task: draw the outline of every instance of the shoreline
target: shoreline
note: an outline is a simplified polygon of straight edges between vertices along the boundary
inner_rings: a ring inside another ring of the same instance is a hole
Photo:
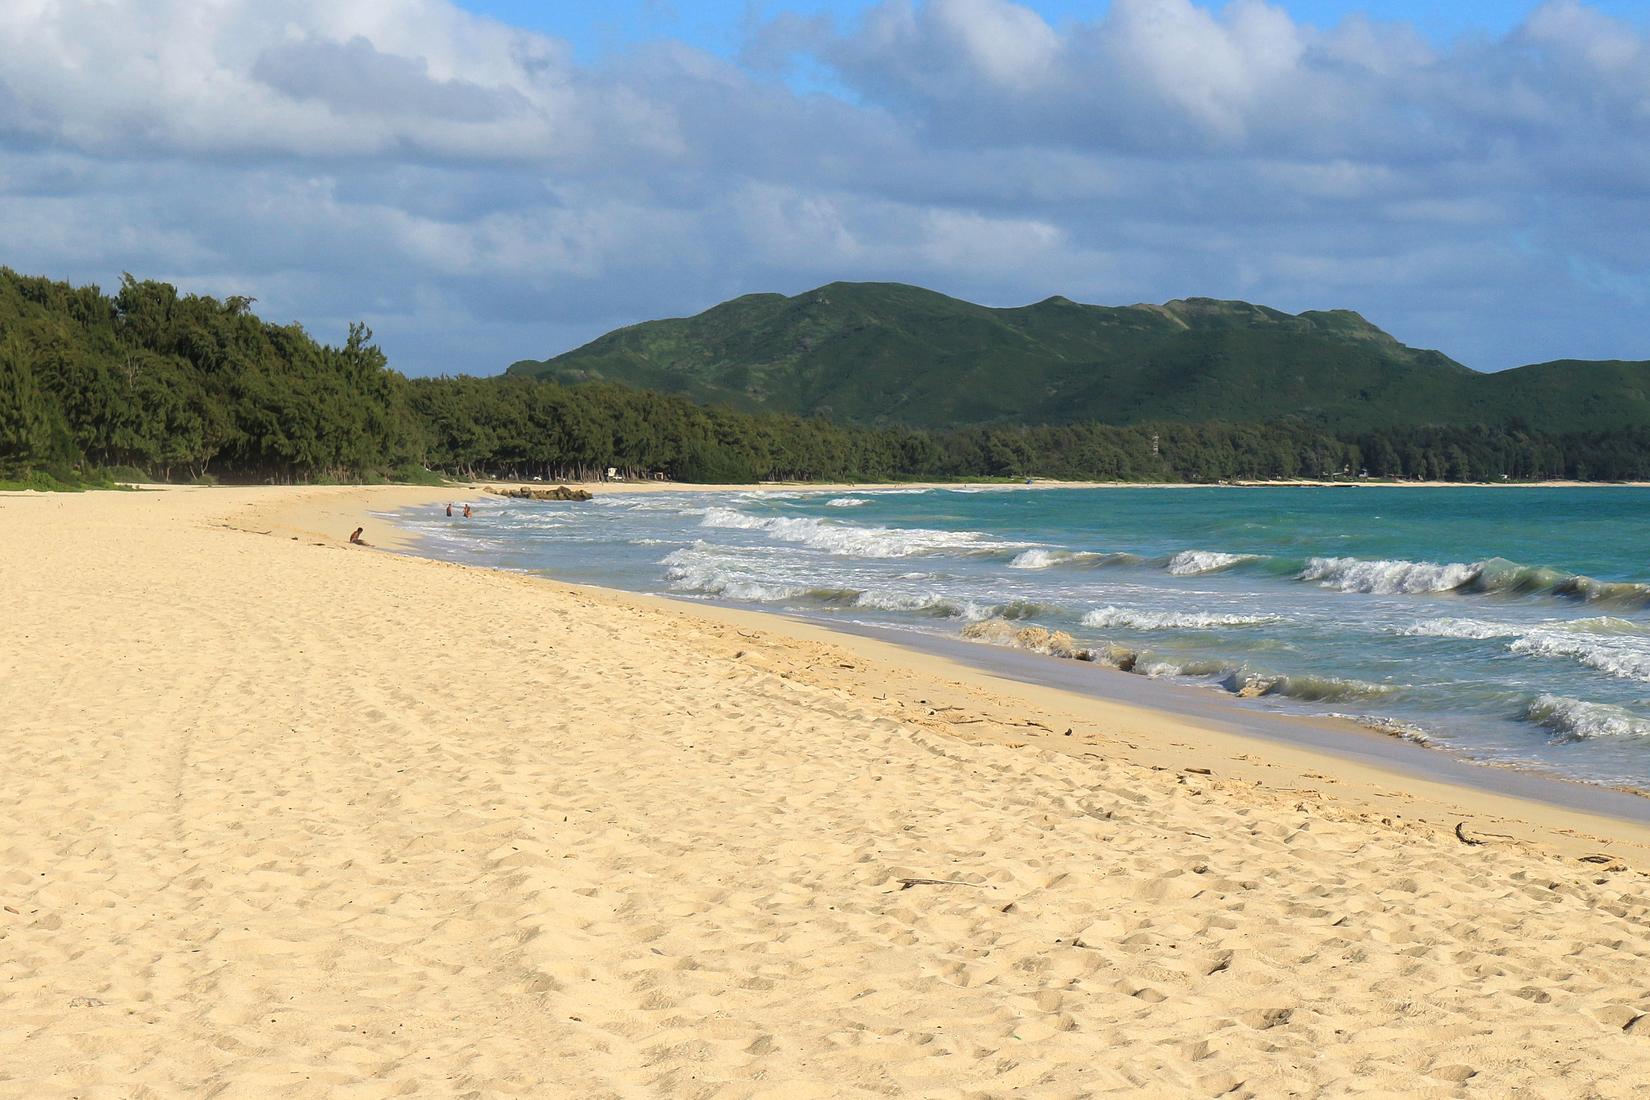
[[[1650,789],[1570,777],[1532,763],[1482,760],[1452,746],[1417,740],[1371,723],[1330,715],[1303,715],[1243,706],[1241,700],[1197,686],[1134,676],[1118,669],[943,636],[912,634],[870,624],[822,624],[826,629],[854,636],[878,638],[913,652],[934,654],[993,676],[1139,706],[1174,719],[1196,721],[1268,744],[1292,745],[1346,760],[1367,762],[1416,779],[1430,780],[1650,826]],[[797,622],[817,622],[807,617],[769,613]]]
[[[1428,780],[1134,705],[1074,693],[766,613],[634,595],[400,553],[374,510],[461,499],[453,488],[338,487],[0,497],[0,561],[10,568],[12,614],[0,623],[0,710],[7,714],[8,877],[0,885],[0,1041],[9,1052],[0,1085],[25,1095],[409,1095],[463,1088],[485,1095],[965,1096],[993,1089],[1045,1096],[1156,1092],[1179,1095],[1465,1094],[1630,1095],[1642,1077],[1650,954],[1650,826]],[[375,549],[344,542],[363,523]]]
[[[935,658],[1000,680],[1024,682],[1114,704],[1132,705],[1160,715],[1164,720],[1209,726],[1268,744],[1287,744],[1347,761],[1374,765],[1408,777],[1600,816],[1650,826],[1650,788],[1569,776],[1532,762],[1484,760],[1454,746],[1418,741],[1381,727],[1348,717],[1296,714],[1243,705],[1240,700],[1183,684],[1138,677],[1107,667],[954,638],[760,608],[712,599],[696,599],[543,578],[583,589],[663,602],[692,610],[710,608],[811,627],[839,637],[872,639],[912,654]],[[580,484],[609,493],[721,491],[686,483]],[[795,483],[819,492],[874,491],[879,488],[946,488],[943,484],[889,486]],[[399,532],[397,550],[430,560],[458,564],[420,547],[410,531]],[[1040,483],[1035,489],[1168,487],[1100,484]],[[948,487],[1026,489],[1030,486],[971,483]],[[735,486],[727,492],[759,492],[767,486]]]
[[[1261,752],[1282,747],[1314,759],[1319,770],[1332,771],[1338,766],[1375,770],[1388,782],[1424,784],[1432,792],[1458,791],[1458,801],[1484,796],[1536,808],[1532,816],[1569,813],[1644,830],[1650,843],[1650,790],[1575,779],[1534,766],[1480,761],[1452,748],[1417,743],[1348,719],[1289,714],[1238,705],[1238,701],[1211,694],[1206,699],[1191,685],[1161,683],[1097,666],[956,639],[923,636],[875,626],[848,626],[783,612],[585,584],[455,562],[424,551],[413,532],[400,528],[386,546],[398,553],[455,567],[501,573],[614,599],[631,599],[657,608],[718,619],[728,615],[738,626],[784,632],[809,640],[832,639],[851,648],[854,640],[877,645],[886,659],[906,660],[952,678],[985,677],[997,691],[1018,686],[1057,693],[1064,701],[1086,700],[1100,707],[1138,712],[1146,721],[1234,738]],[[678,483],[648,483],[665,492],[722,491]],[[873,491],[866,485],[810,486],[815,491]],[[1063,754],[1086,751],[1053,741],[1043,747]],[[637,487],[605,484],[607,493],[622,493]],[[751,492],[762,488],[731,487],[728,492]],[[601,483],[582,483],[594,491]],[[1049,484],[1044,489],[1075,487]]]

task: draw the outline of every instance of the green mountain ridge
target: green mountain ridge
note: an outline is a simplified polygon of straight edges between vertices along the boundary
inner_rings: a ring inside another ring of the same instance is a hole
[[[747,410],[824,416],[850,424],[931,427],[973,424],[1141,423],[1159,421],[1265,422],[1293,418],[1341,431],[1407,425],[1528,423],[1555,432],[1650,425],[1650,362],[1559,360],[1486,375],[1434,351],[1408,347],[1350,309],[1290,313],[1246,302],[1199,298],[1117,307],[1081,304],[1058,295],[1020,308],[985,307],[905,284],[836,282],[792,297],[771,293],[742,295],[694,316],[630,324],[550,360],[513,363],[508,372],[564,382],[604,380]]]

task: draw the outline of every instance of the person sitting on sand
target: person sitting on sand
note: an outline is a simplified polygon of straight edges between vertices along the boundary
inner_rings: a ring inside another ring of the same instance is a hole
[[[364,541],[363,537],[364,527],[357,527],[349,537],[349,544],[364,546],[370,545]]]

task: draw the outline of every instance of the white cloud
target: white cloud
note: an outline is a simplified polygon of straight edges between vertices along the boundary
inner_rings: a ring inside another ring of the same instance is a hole
[[[1098,64],[1107,68],[1113,81],[1129,89],[1132,98],[1163,105],[1213,137],[1239,141],[1248,131],[1250,116],[1278,86],[1300,78],[1300,63],[1305,50],[1303,34],[1284,13],[1256,0],[1238,0],[1220,18],[1186,0],[1116,0],[1110,16],[1094,35]]]
[[[582,66],[565,43],[473,16],[444,0],[16,0],[0,7],[0,235],[11,267],[109,283],[122,270],[177,279],[191,289],[253,294],[275,319],[300,318],[325,336],[364,313],[402,366],[489,372],[522,355],[545,355],[614,324],[694,309],[752,289],[795,292],[832,278],[904,279],[1006,305],[1060,293],[1093,301],[1244,294],[1284,308],[1356,307],[1411,342],[1435,344],[1482,367],[1571,355],[1650,356],[1635,318],[1649,293],[1642,257],[1650,246],[1650,40],[1577,0],[1550,0],[1511,36],[1434,49],[1404,26],[1360,16],[1319,31],[1265,1],[1115,0],[1103,18],[1056,27],[1008,0],[886,0],[849,27],[783,13],[755,32],[747,66],[669,42]],[[793,92],[772,75],[789,57],[826,74],[844,96]]]

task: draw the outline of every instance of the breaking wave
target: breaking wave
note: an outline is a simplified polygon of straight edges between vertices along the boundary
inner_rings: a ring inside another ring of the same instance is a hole
[[[1544,727],[1566,740],[1585,740],[1599,738],[1650,738],[1650,722],[1620,707],[1607,704],[1590,702],[1544,693],[1529,704],[1524,715],[1527,720]]]
[[[1079,556],[1078,552],[1058,550],[1030,549],[1021,553],[1009,562],[1009,568],[1032,570],[1042,569],[1076,560]]]
[[[1163,658],[1147,652],[1133,652],[1111,645],[1103,658],[1100,651],[1091,651],[1090,660],[1101,660],[1129,672],[1154,678],[1218,678],[1220,687],[1238,698],[1282,697],[1303,702],[1346,702],[1384,698],[1399,689],[1395,686],[1329,676],[1268,674],[1233,667],[1230,663],[1208,658]]]
[[[1224,678],[1233,674],[1230,663],[1214,659],[1162,659],[1148,653],[1138,654],[1131,671],[1153,678],[1168,678],[1172,677],[1201,678],[1217,677]]]
[[[1650,683],[1650,649],[1645,639],[1623,634],[1614,636],[1586,633],[1571,629],[1534,629],[1518,637],[1507,647],[1514,654],[1548,658],[1566,658],[1618,678]]]
[[[810,517],[759,517],[722,506],[707,509],[701,522],[704,527],[761,531],[773,538],[838,555],[871,558],[892,558],[943,552],[981,553],[1002,550],[1006,546],[976,532],[907,528],[870,527],[839,523]]]
[[[1216,551],[1198,550],[1186,550],[1173,555],[1164,568],[1172,575],[1184,576],[1223,571],[1245,562],[1257,560],[1260,555],[1248,554],[1235,554]]]
[[[854,507],[864,505],[869,503],[867,499],[859,497],[837,497],[827,501],[827,506],[834,507]]]
[[[1089,611],[1083,616],[1082,625],[1100,628],[1120,628],[1140,630],[1203,630],[1264,625],[1281,621],[1281,616],[1273,614],[1229,614],[1154,612],[1108,606]]]
[[[1084,660],[1095,660],[1091,651],[1078,646],[1069,634],[1063,631],[1052,631],[1039,626],[1018,626],[1001,618],[992,618],[971,624],[963,629],[962,636],[969,639],[1010,648],[1015,648],[1050,656]]]
[[[1304,675],[1269,675],[1238,670],[1227,676],[1220,686],[1242,698],[1280,696],[1306,702],[1338,702],[1379,698],[1390,695],[1397,689],[1393,686],[1337,677]]]
[[[1644,627],[1629,620],[1606,616],[1568,621],[1558,621],[1531,625],[1460,618],[1428,619],[1409,625],[1398,632],[1404,636],[1475,640],[1509,639],[1505,649],[1515,655],[1552,659],[1571,659],[1582,665],[1622,679],[1650,682],[1650,638]]]
[[[1412,623],[1398,631],[1401,636],[1475,640],[1486,640],[1519,635],[1521,628],[1516,624],[1491,622],[1466,618],[1435,618]]]
[[[786,583],[758,576],[733,557],[703,543],[676,550],[661,560],[666,578],[677,592],[758,603],[785,603],[835,609],[855,609],[904,613],[973,623],[988,620],[1026,620],[1064,613],[1058,605],[1018,599],[999,602],[980,602],[923,589],[865,588],[841,585]]]
[[[1456,590],[1479,576],[1482,564],[1417,562],[1401,560],[1368,560],[1345,557],[1316,557],[1309,559],[1298,578],[1342,591],[1385,595],[1438,593]]]
[[[1477,574],[1466,586],[1466,591],[1514,595],[1536,594],[1631,607],[1650,607],[1650,585],[1633,582],[1606,581],[1547,567],[1522,565],[1499,558],[1491,558],[1482,563]]]
[[[1075,567],[1092,568],[1142,564],[1147,560],[1139,555],[1123,552],[1102,553],[1085,551],[1030,549],[1015,556],[1008,564],[1010,568],[1026,570],[1039,570],[1060,567]]]
[[[803,586],[778,584],[755,577],[706,552],[703,545],[676,550],[664,558],[665,576],[677,590],[699,594],[753,602],[778,602],[797,598],[809,590]]]
[[[1346,557],[1312,557],[1298,575],[1298,579],[1341,591],[1377,594],[1423,594],[1453,592],[1490,595],[1537,595],[1638,608],[1650,606],[1650,585],[1636,582],[1605,581],[1544,566],[1526,566],[1497,557],[1470,563],[1444,563],[1397,560],[1369,560]]]
[[[1369,729],[1403,740],[1427,746],[1432,743],[1432,737],[1426,729],[1413,724],[1385,716],[1338,712],[1329,712],[1328,717],[1349,721]]]

